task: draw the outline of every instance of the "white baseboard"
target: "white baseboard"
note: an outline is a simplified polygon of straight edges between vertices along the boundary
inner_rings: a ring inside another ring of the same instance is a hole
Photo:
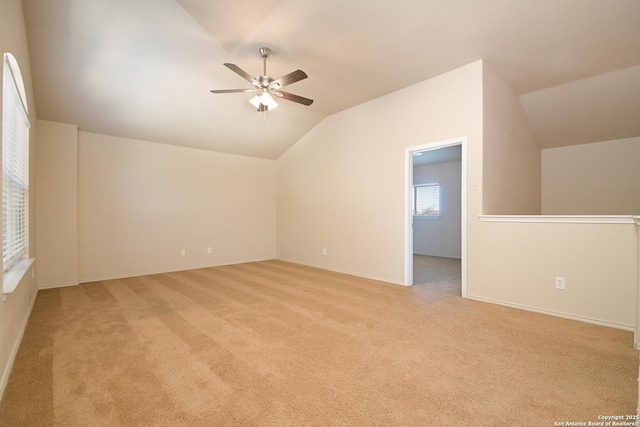
[[[174,273],[184,271],[212,268],[247,263],[268,261],[275,258],[266,258],[264,259],[240,260],[233,262],[227,262],[216,264],[196,265],[178,269],[172,269],[157,271],[145,271],[104,276],[100,276],[80,278],[80,282],[81,284],[101,281],[116,280],[150,275]]]
[[[366,275],[360,273],[347,270],[338,269],[330,268],[326,266],[303,262],[295,260],[281,258],[277,258],[278,260],[306,266],[335,272],[373,280],[399,285],[406,286],[403,282],[395,280],[388,278]]]
[[[466,295],[468,299],[500,305],[538,313],[564,318],[566,319],[580,321],[586,323],[634,332],[635,332],[635,327],[631,325],[625,325],[593,318],[580,316],[549,310],[541,309],[523,305],[506,302],[487,298],[479,297],[471,295]]]
[[[38,286],[38,290],[52,289],[65,287],[76,286],[80,284],[77,282],[72,282],[70,283],[64,283],[54,284],[40,285]]]
[[[16,358],[19,347],[24,335],[29,318],[37,296],[37,292],[38,291],[34,292],[23,320],[20,326],[20,330],[16,340],[13,345],[7,365],[3,367],[2,377],[0,377],[0,400],[1,400],[10,375],[11,369]]]

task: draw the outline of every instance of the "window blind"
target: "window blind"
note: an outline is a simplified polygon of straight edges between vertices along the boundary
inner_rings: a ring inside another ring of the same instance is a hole
[[[440,214],[439,207],[439,184],[429,184],[425,185],[414,186],[414,215],[433,215],[435,216]]]
[[[5,54],[3,64],[3,93],[2,170],[3,174],[2,197],[3,253],[3,266],[5,272],[26,255],[28,247],[28,174],[29,121],[26,110],[19,93],[12,69]]]

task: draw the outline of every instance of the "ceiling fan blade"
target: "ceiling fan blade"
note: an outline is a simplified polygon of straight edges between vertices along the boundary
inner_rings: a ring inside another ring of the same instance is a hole
[[[257,81],[253,77],[236,65],[231,63],[224,63],[225,66],[240,76],[254,85],[254,86],[259,87],[259,85]]]
[[[271,82],[270,87],[273,87],[275,89],[291,84],[304,79],[308,77],[306,73],[301,70],[297,70],[290,73]]]
[[[236,89],[216,90],[211,90],[209,91],[215,94],[230,93],[238,93],[251,92],[255,92],[259,90],[258,88],[254,88],[252,89]]]
[[[311,99],[307,98],[297,95],[282,91],[273,91],[271,92],[277,96],[277,97],[281,98],[298,103],[308,106],[315,102]]]

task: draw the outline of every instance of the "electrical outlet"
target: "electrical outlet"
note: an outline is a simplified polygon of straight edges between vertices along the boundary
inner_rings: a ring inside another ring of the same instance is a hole
[[[207,253],[210,254],[212,254],[212,247],[208,247],[207,249]]]
[[[322,255],[325,256],[327,255],[327,250],[328,249],[324,248],[322,250]]]
[[[185,256],[186,255],[186,251],[187,250],[183,249],[181,251],[181,256]]]
[[[565,278],[563,277],[555,277],[555,288],[561,290],[562,290],[566,289],[566,285]]]

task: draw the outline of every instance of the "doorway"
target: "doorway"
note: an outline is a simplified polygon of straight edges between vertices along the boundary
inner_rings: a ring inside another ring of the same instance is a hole
[[[414,285],[414,266],[421,272],[417,277],[421,280],[428,280],[430,275],[436,277],[451,276],[459,266],[460,288],[459,294],[466,298],[466,183],[467,155],[466,138],[462,137],[455,139],[406,148],[405,181],[405,285]],[[414,230],[416,235],[427,235],[429,239],[421,240],[414,236]],[[414,163],[416,167],[414,178]]]

